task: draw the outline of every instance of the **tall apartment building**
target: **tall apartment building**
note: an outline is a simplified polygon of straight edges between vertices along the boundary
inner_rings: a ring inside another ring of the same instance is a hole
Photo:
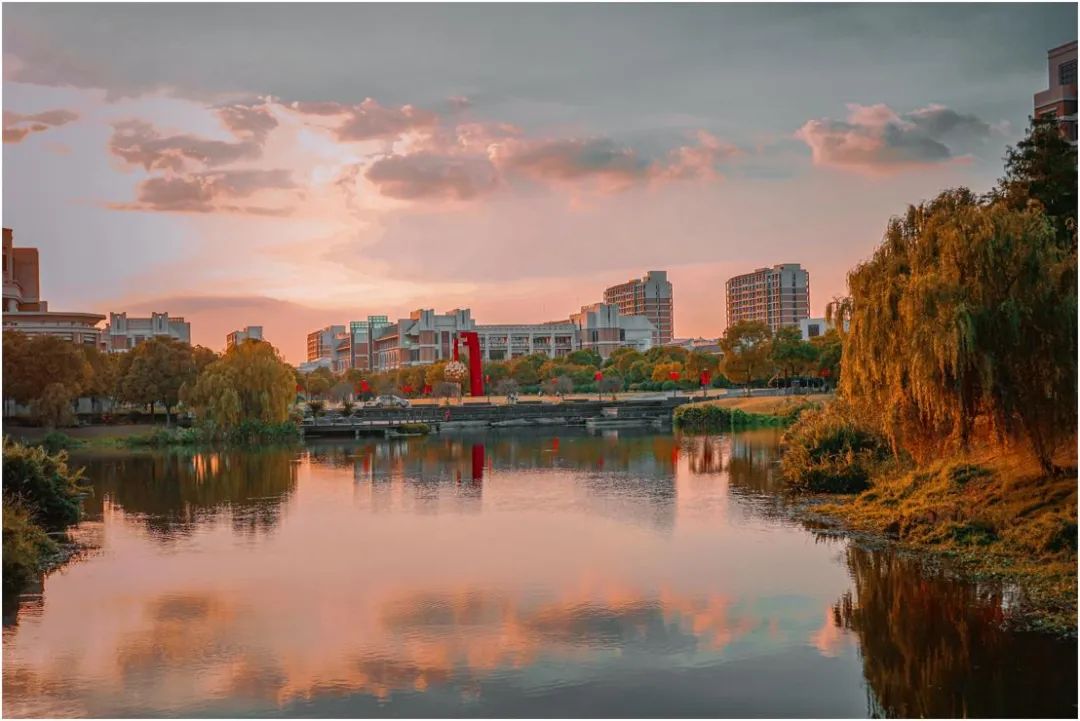
[[[37,248],[14,247],[12,228],[2,228],[3,286],[3,330],[17,331],[31,335],[51,335],[82,345],[101,346],[102,332],[98,325],[106,316],[98,314],[75,312],[49,312],[47,301],[40,299],[39,256]]]
[[[109,321],[103,333],[106,350],[110,352],[125,352],[132,349],[138,344],[155,337],[168,337],[189,344],[191,340],[190,325],[183,317],[170,318],[168,312],[152,313],[150,317],[128,317],[127,312],[119,313],[112,312],[109,316]]]
[[[809,317],[809,273],[796,263],[774,265],[728,279],[726,283],[726,313],[728,326],[743,321],[760,321],[766,323],[773,333],[783,326],[798,326],[802,320]]]
[[[242,329],[234,331],[228,334],[226,338],[226,351],[247,340],[263,340],[263,326],[247,326]]]
[[[1073,41],[1048,51],[1048,88],[1034,95],[1034,116],[1039,117],[1056,117],[1061,125],[1063,135],[1075,146],[1077,142],[1077,42]]]
[[[667,271],[648,271],[643,278],[630,280],[625,283],[607,288],[604,292],[603,303],[617,305],[620,314],[624,316],[643,316],[649,319],[655,327],[653,345],[668,345],[674,337],[673,318],[673,298],[672,285],[667,278]]]

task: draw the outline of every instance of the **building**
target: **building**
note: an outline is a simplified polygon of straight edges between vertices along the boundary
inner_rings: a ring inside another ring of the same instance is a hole
[[[653,346],[657,337],[657,330],[653,322],[645,315],[621,315],[618,305],[610,303],[598,303],[582,307],[580,312],[569,316],[575,331],[575,349],[594,350],[603,358],[609,357],[614,350],[625,346],[642,352],[646,351]]]
[[[39,256],[37,248],[18,248],[13,246],[13,229],[3,228],[2,235],[4,283],[3,288],[3,330],[16,331],[32,335],[53,335],[80,345],[102,346],[102,332],[98,325],[106,317],[100,314],[76,312],[49,312],[47,301],[40,299],[39,266]]]
[[[387,324],[373,340],[374,344],[373,357],[375,370],[382,371],[404,367],[428,364],[452,358],[454,338],[461,332],[475,330],[475,325],[469,309],[455,309],[441,315],[436,314],[433,309],[419,309],[411,313],[409,318]]]
[[[1052,117],[1059,119],[1063,134],[1075,147],[1077,143],[1077,41],[1048,50],[1048,89],[1034,94],[1034,115],[1039,118]]]
[[[656,329],[652,345],[664,345],[670,343],[674,337],[673,316],[673,297],[672,284],[667,280],[667,271],[648,271],[643,278],[630,280],[625,283],[607,288],[604,292],[603,303],[617,305],[620,314],[624,316],[644,316],[650,320]]]
[[[799,323],[802,340],[806,341],[823,335],[833,328],[833,324],[828,322],[826,318],[803,318]]]
[[[169,338],[190,344],[191,340],[190,324],[181,317],[170,318],[167,312],[153,313],[148,317],[128,317],[127,312],[119,313],[111,312],[103,334],[103,341],[108,352],[125,352],[132,349],[140,343],[155,337]]]
[[[481,325],[476,326],[481,351],[485,360],[506,360],[536,353],[542,353],[553,358],[567,355],[576,348],[575,339],[576,327],[567,320],[535,324],[515,324]]]
[[[329,359],[332,365],[335,358],[338,341],[338,337],[346,332],[344,325],[331,325],[307,334],[307,362],[311,363],[324,359]]]
[[[722,355],[722,350],[719,344],[719,339],[707,339],[702,336],[697,338],[675,339],[669,345],[682,348],[688,352],[698,352],[716,355]]]
[[[228,334],[226,340],[226,351],[247,340],[263,340],[263,326],[247,326],[242,329],[234,331]]]
[[[759,268],[752,272],[728,279],[726,283],[726,307],[727,323],[729,327],[741,321],[762,321],[774,332],[783,326],[797,326],[803,318],[809,318],[809,273],[796,263]]]
[[[382,334],[383,330],[391,324],[386,315],[369,315],[365,321],[351,321],[349,325],[349,332],[339,339],[337,349],[337,355],[345,369],[353,368],[366,371],[374,368],[374,346],[373,339]]]

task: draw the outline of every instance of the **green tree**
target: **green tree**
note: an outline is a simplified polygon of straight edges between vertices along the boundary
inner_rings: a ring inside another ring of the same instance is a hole
[[[197,375],[197,369],[194,352],[189,344],[167,337],[155,337],[141,343],[129,352],[130,362],[125,374],[119,382],[120,397],[128,402],[151,405],[158,402],[164,407],[167,425],[171,423],[171,411],[180,402],[180,390],[185,384],[193,382]]]
[[[810,339],[810,343],[816,348],[818,355],[816,367],[818,375],[826,379],[828,383],[834,386],[839,383],[841,371],[842,347],[842,339],[838,330],[834,328],[822,335]]]
[[[768,377],[772,368],[770,357],[771,353],[771,334],[767,325],[758,321],[741,321],[728,327],[719,342],[724,353],[723,366],[724,373],[730,378],[744,383],[748,391],[751,383],[756,380]]]
[[[1077,209],[1077,149],[1063,137],[1057,118],[1034,118],[1026,136],[1013,148],[1008,148],[1005,159],[1005,173],[993,195],[1004,200],[1014,210],[1024,210],[1032,200],[1040,205],[1050,220],[1059,241],[1075,248],[1075,224]]]
[[[796,376],[802,375],[810,370],[818,359],[817,349],[810,342],[802,340],[800,328],[792,326],[784,326],[779,329],[772,339],[770,359],[775,367],[782,373],[784,378],[788,380]]]
[[[62,386],[69,399],[77,398],[90,381],[92,369],[81,349],[69,341],[54,336],[38,335],[31,336],[6,330],[3,334],[3,396],[19,403],[28,404],[43,398],[46,388],[55,384]],[[57,391],[54,387],[49,394],[55,399]]]
[[[598,352],[593,349],[583,349],[571,352],[566,357],[567,362],[577,365],[587,365],[598,369],[602,363],[602,359]]]
[[[290,406],[295,396],[293,373],[268,342],[249,342],[235,346],[207,367],[194,383],[185,389],[185,402],[191,405],[200,421],[207,424],[216,432],[225,432],[245,421],[257,421],[269,424],[283,423],[288,419]]]

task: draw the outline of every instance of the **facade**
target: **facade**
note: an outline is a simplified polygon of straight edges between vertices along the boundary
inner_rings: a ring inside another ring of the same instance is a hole
[[[536,353],[543,353],[553,358],[564,356],[576,349],[575,341],[576,327],[566,320],[546,323],[532,324],[477,325],[475,329],[478,334],[481,351],[485,360],[506,360]]]
[[[103,338],[107,352],[125,352],[132,349],[140,343],[155,337],[167,337],[190,344],[190,324],[181,317],[170,318],[168,313],[152,313],[150,317],[128,317],[127,313],[114,313],[109,314],[109,320],[103,333]]]
[[[803,318],[799,323],[802,340],[807,341],[812,338],[822,336],[834,326],[827,322],[826,318]]]
[[[681,348],[689,352],[700,352],[715,355],[722,355],[722,350],[717,339],[707,339],[699,336],[698,338],[676,339],[669,345]]]
[[[247,326],[242,329],[234,331],[228,334],[226,340],[226,351],[247,340],[263,340],[263,326]]]
[[[1048,88],[1034,95],[1034,117],[1056,117],[1061,125],[1063,135],[1075,146],[1077,142],[1077,41],[1048,50]]]
[[[726,307],[727,323],[729,327],[741,321],[762,321],[774,332],[783,326],[796,326],[805,318],[809,318],[809,296],[810,288],[808,272],[796,263],[774,265],[728,279],[726,283]]]
[[[18,248],[13,246],[13,231],[5,227],[2,231],[4,284],[3,289],[3,331],[11,330],[33,335],[52,335],[80,345],[102,346],[102,331],[98,326],[106,317],[99,314],[75,312],[50,312],[46,301],[40,299],[39,270],[39,257],[37,248]]]
[[[653,345],[665,345],[670,343],[674,337],[673,318],[673,292],[672,285],[667,278],[667,271],[648,271],[643,278],[630,280],[625,283],[607,288],[604,292],[603,303],[616,305],[620,314],[624,316],[644,316],[655,326]]]
[[[307,335],[307,362],[314,362],[323,359],[329,359],[332,365],[335,357],[338,340],[338,336],[345,333],[345,325],[332,325],[312,332]]]
[[[453,340],[459,332],[475,330],[475,325],[469,309],[455,309],[441,315],[436,314],[433,309],[421,309],[412,312],[409,318],[387,324],[374,339],[373,357],[375,370],[382,371],[418,365],[424,365],[452,358]]]
[[[365,321],[351,321],[349,325],[349,331],[339,340],[337,348],[337,355],[345,369],[353,368],[366,371],[374,368],[374,344],[372,340],[382,333],[384,329],[391,324],[386,315],[369,315]]]
[[[609,357],[614,350],[625,346],[643,352],[652,347],[657,336],[656,325],[645,315],[622,315],[618,306],[612,303],[597,303],[592,305],[582,307],[580,312],[570,316],[570,321],[575,331],[575,349],[594,350],[603,358]]]

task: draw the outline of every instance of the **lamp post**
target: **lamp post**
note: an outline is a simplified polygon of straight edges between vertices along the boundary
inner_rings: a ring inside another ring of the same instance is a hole
[[[601,383],[603,380],[603,373],[600,371],[596,371],[594,375],[594,381],[596,382],[598,395],[598,401],[602,401],[602,394]]]
[[[676,383],[680,380],[680,371],[669,371],[669,379]],[[673,398],[677,397],[678,390],[677,385],[673,390]]]

